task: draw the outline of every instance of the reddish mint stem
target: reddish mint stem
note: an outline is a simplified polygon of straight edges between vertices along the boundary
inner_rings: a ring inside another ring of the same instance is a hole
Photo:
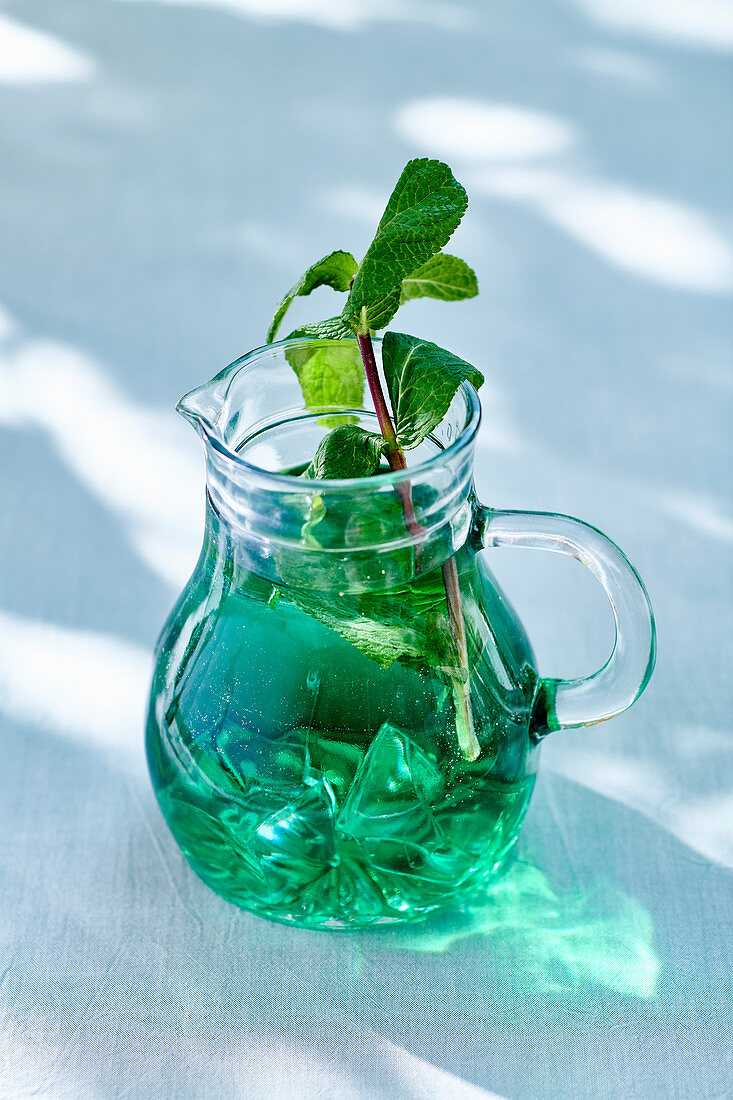
[[[456,646],[462,671],[466,677],[466,682],[453,678],[458,739],[463,755],[469,759],[476,759],[481,751],[475,733],[467,678],[469,673],[467,639],[458,572],[454,557],[442,565],[442,573],[448,607],[450,630]],[[404,455],[398,444],[395,430],[382,388],[370,335],[356,334],[364,364],[367,381],[379,424],[381,433],[387,442],[387,458],[392,471],[405,470],[407,466]],[[401,499],[406,526],[411,536],[417,539],[426,533],[426,529],[420,524],[416,516],[410,482],[399,482],[396,487]],[[416,547],[416,560],[419,561],[420,549],[419,543]]]
[[[364,365],[367,381],[382,435],[388,443],[387,457],[390,467],[394,471],[407,469],[404,455],[397,442],[396,433],[383,392],[370,335],[357,335]],[[418,538],[425,533],[425,529],[418,521],[415,513],[410,483],[402,482],[397,485],[397,490],[401,498],[405,520],[408,531],[413,537]]]

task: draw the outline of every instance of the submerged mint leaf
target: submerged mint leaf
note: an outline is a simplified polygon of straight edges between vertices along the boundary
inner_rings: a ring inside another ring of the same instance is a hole
[[[433,606],[420,601],[414,612],[404,597],[409,590],[405,582],[414,573],[414,552],[412,546],[401,546],[384,555],[383,545],[403,536],[404,520],[400,498],[396,492],[350,496],[319,493],[315,483],[313,496],[308,498],[308,518],[303,527],[303,536],[309,548],[326,550],[351,544],[364,549],[349,562],[347,581],[341,574],[343,558],[304,554],[297,556],[279,555],[280,595],[304,612],[338,634],[384,669],[400,657],[418,665],[425,648],[426,612]],[[374,592],[362,592],[364,582],[377,575],[386,587]],[[337,591],[328,582],[328,571],[331,561],[339,572]]]
[[[382,344],[383,369],[392,405],[398,444],[407,450],[417,447],[445,416],[460,384],[467,379],[478,389],[484,382],[482,374],[470,364],[435,344],[407,334],[386,332]]]
[[[302,610],[337,633],[385,670],[397,659],[417,669],[431,667],[440,673],[456,663],[446,612],[444,591],[437,592],[433,600],[426,601],[423,594],[415,591],[412,583],[387,592],[346,593],[337,600],[331,595],[302,587],[281,589],[283,596]]]
[[[399,306],[402,280],[422,265],[443,247],[459,224],[468,204],[467,195],[446,164],[426,157],[408,162],[395,187],[378,227],[377,232],[357,272],[342,316],[351,327],[363,334],[387,326]]]
[[[445,591],[440,568],[415,577],[415,547],[393,544],[403,538],[404,518],[400,496],[395,490],[351,496],[318,493],[319,485],[313,484],[313,495],[303,502],[307,517],[301,533],[310,550],[325,550],[352,545],[360,551],[348,563],[346,575],[343,556],[326,557],[316,554],[278,556],[279,590],[282,597],[335,632],[385,669],[397,659],[418,671],[430,667],[450,683],[460,662],[451,635]],[[330,563],[339,575],[329,580]],[[379,577],[380,587],[364,588]],[[422,503],[424,507],[432,496],[428,493]]]
[[[361,357],[357,343],[353,340],[326,341],[287,348],[286,356],[300,383],[306,406],[310,410],[334,408],[343,409],[360,409],[362,405],[365,379]],[[354,422],[352,417],[338,415],[323,418],[320,422],[326,426],[333,427],[339,424]]]
[[[279,326],[290,305],[296,296],[306,296],[319,286],[327,285],[335,290],[343,292],[349,290],[350,284],[358,268],[358,264],[352,254],[340,249],[325,256],[310,267],[279,302],[267,334],[267,343],[271,343],[275,338]]]
[[[344,425],[333,429],[320,443],[310,464],[301,476],[310,479],[339,479],[368,477],[375,473],[379,467],[386,443],[382,436],[367,431],[356,425]]]
[[[338,608],[334,601],[312,594],[302,589],[283,589],[283,595],[303,611],[337,633],[385,670],[396,660],[401,659],[416,663],[420,663],[426,648],[424,631],[417,631],[406,614],[404,621],[387,621],[383,618],[370,618],[360,613],[357,607],[353,607],[353,614],[349,615],[340,600]]]
[[[376,576],[385,587],[394,587],[405,583],[415,572],[414,547],[404,544],[404,517],[399,493],[388,488],[383,492],[354,494],[323,492],[318,483],[312,483],[310,492],[300,502],[303,517],[302,538],[309,548],[326,550],[353,547],[361,552],[345,560],[337,555],[302,555],[295,559],[285,556],[278,561],[278,571],[284,585],[314,593],[326,588],[330,593],[321,597],[332,603],[334,587],[350,593],[352,586],[356,592]],[[333,582],[330,573],[331,566],[336,571],[339,580]],[[387,555],[383,550],[386,544],[392,547]]]
[[[441,252],[429,259],[402,282],[400,304],[419,297],[431,297],[446,301],[452,301],[470,298],[478,295],[478,282],[475,272],[463,259]]]

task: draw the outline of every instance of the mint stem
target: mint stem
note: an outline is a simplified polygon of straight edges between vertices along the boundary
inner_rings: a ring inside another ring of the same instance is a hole
[[[404,455],[397,442],[396,434],[382,388],[370,335],[356,334],[363,359],[367,381],[374,405],[382,435],[388,443],[387,459],[392,470],[403,470],[407,468]],[[397,485],[397,490],[401,498],[406,525],[410,534],[416,539],[425,533],[425,528],[418,522],[414,509],[410,484],[402,482]]]
[[[382,389],[370,334],[356,334],[363,361],[367,380],[382,434],[389,446],[390,452],[396,459],[395,465],[390,457],[390,466],[394,469],[402,469],[406,468],[404,457],[397,443],[396,434]]]
[[[450,628],[459,656],[461,668],[465,674],[465,680],[453,677],[452,681],[457,731],[459,746],[464,757],[469,760],[475,760],[480,754],[480,746],[476,737],[470,697],[468,652],[467,639],[458,572],[455,560],[452,556],[442,565],[442,573],[449,613]]]
[[[474,760],[480,755],[480,747],[475,732],[469,689],[469,669],[467,639],[458,572],[455,559],[451,558],[442,565],[442,573],[448,607],[450,628],[465,679],[451,676],[459,747],[465,759]],[[407,466],[404,454],[398,444],[395,430],[382,388],[370,334],[356,333],[364,365],[366,377],[382,435],[388,444],[387,457],[392,471],[406,470]],[[410,482],[401,482],[396,487],[401,499],[406,526],[410,534],[416,538],[424,534],[426,529],[419,523],[415,513]],[[416,549],[416,559],[419,555],[419,545]]]

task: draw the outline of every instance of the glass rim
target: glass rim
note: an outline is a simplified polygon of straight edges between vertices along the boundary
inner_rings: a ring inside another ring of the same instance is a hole
[[[227,393],[235,376],[256,366],[266,353],[289,347],[344,343],[340,340],[307,337],[297,337],[284,339],[252,349],[228,365],[208,382],[189,391],[177,402],[176,409],[181,415],[195,423],[207,443],[222,456],[258,480],[275,488],[312,494],[314,485],[324,490],[345,492],[368,489],[373,491],[424,475],[439,467],[445,460],[461,453],[474,441],[481,421],[481,406],[477,391],[469,381],[463,381],[456,392],[462,394],[466,408],[466,421],[455,440],[434,455],[402,470],[391,470],[369,476],[340,479],[304,479],[300,476],[266,470],[249,462],[215,433],[214,425],[207,418],[196,413],[186,403],[187,398],[204,390],[218,380],[230,374]],[[381,338],[372,338],[376,346],[381,345]],[[363,411],[343,409],[343,413]]]

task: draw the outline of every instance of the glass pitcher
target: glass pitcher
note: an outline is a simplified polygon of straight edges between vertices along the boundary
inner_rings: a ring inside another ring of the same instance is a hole
[[[178,410],[196,426],[205,444],[207,480],[206,522],[202,554],[159,640],[147,724],[147,753],[154,789],[169,827],[195,872],[222,897],[261,916],[312,928],[343,929],[414,920],[468,896],[503,864],[518,834],[533,788],[540,740],[551,730],[600,722],[628,708],[642,692],[652,672],[655,644],[653,617],[643,582],[620,550],[596,529],[564,515],[494,510],[476,501],[472,476],[480,404],[470,384],[459,388],[446,418],[412,457],[409,469],[360,479],[315,481],[299,477],[327,430],[345,420],[379,432],[373,407],[307,406],[293,366],[320,349],[360,363],[356,342],[286,341],[252,351],[182,399]],[[490,572],[486,549],[503,546],[545,549],[577,557],[600,579],[613,609],[617,639],[603,669],[578,681],[540,678],[524,629]],[[465,661],[455,660],[443,572],[453,559],[465,626]],[[409,491],[418,522],[409,534],[400,503]]]

